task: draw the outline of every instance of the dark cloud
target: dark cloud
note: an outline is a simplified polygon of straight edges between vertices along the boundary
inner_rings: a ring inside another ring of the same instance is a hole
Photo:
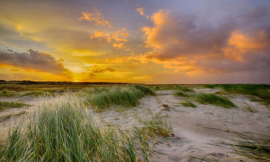
[[[18,53],[20,52],[15,52],[9,49],[10,50],[0,50],[0,63],[9,65],[14,67],[18,67],[27,70],[31,70],[45,72],[54,74],[59,75],[66,75],[67,77],[71,77],[71,74],[69,70],[65,68],[61,61],[57,61],[52,55],[45,53],[41,53],[41,52],[30,49],[26,52]]]

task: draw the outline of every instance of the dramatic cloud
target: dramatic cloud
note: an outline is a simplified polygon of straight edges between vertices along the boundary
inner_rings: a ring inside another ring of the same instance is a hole
[[[82,14],[83,16],[78,19],[81,20],[86,20],[92,22],[92,21],[95,22],[96,25],[108,26],[108,27],[112,28],[112,25],[108,22],[110,21],[105,20],[100,12],[95,8],[95,13],[88,13],[82,12]]]
[[[140,15],[145,16],[148,20],[149,16],[146,16],[144,13],[144,8],[137,8],[134,10],[140,13]]]
[[[144,27],[141,29],[144,33],[145,43],[145,48],[150,48],[151,50],[144,56],[143,60],[150,60],[158,63],[162,63],[166,68],[171,68],[175,69],[175,72],[184,72],[188,74],[193,75],[206,72],[211,73],[221,73],[246,70],[265,70],[270,67],[269,57],[270,59],[270,25],[266,26],[256,26],[259,20],[270,16],[265,13],[257,9],[255,9],[247,14],[241,14],[237,16],[237,20],[225,19],[215,26],[203,21],[201,21],[194,15],[188,15],[172,16],[169,11],[163,10],[153,14],[151,18],[154,26],[152,27]]]
[[[9,66],[21,68],[30,71],[38,71],[50,73],[58,75],[64,75],[70,78],[71,76],[69,75],[71,75],[70,71],[66,69],[63,65],[60,60],[58,62],[52,55],[45,53],[41,53],[37,51],[30,49],[26,52],[21,53],[12,51],[13,50],[7,49],[9,50],[0,50],[0,64],[4,64]]]

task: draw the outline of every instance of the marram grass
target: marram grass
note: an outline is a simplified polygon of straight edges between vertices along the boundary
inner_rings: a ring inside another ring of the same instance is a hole
[[[212,94],[207,94],[201,93],[197,95],[195,95],[196,100],[200,103],[203,104],[211,104],[217,106],[223,107],[224,108],[228,108],[237,107],[236,105],[226,98],[224,97],[219,96]]]
[[[227,143],[223,143],[223,144],[232,146],[233,149],[236,154],[249,158],[259,162],[269,162],[270,160],[270,135],[268,134],[260,135],[261,137],[248,136],[248,135],[238,133],[242,139],[240,140],[235,140],[236,144]]]
[[[182,102],[181,104],[186,107],[190,107],[194,108],[198,107],[196,105],[189,101],[184,101],[186,102]]]
[[[0,151],[0,161],[83,161],[101,161],[105,162],[122,161],[136,161],[136,156],[133,142],[130,136],[121,131],[117,131],[110,127],[107,127],[101,124],[83,108],[82,102],[75,96],[70,95],[66,95],[59,99],[55,99],[54,102],[42,104],[39,111],[34,114],[32,118],[17,125],[10,130],[8,139],[3,145]]]
[[[112,105],[120,105],[128,107],[137,106],[139,103],[139,99],[146,95],[155,95],[155,94],[150,88],[140,85],[129,85],[127,86],[117,87],[99,88],[101,89],[95,88],[87,91],[85,91],[89,93],[89,95],[86,100],[86,102],[90,104],[98,110],[100,110],[108,107]]]

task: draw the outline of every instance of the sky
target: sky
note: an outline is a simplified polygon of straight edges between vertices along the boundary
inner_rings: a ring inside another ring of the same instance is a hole
[[[66,81],[79,82],[118,82],[164,84],[189,84],[222,83],[270,83],[270,0],[264,0],[124,0],[0,0],[0,80]]]

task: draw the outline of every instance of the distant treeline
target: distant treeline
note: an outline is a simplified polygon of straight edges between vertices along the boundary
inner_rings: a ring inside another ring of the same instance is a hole
[[[0,84],[46,84],[55,85],[62,84],[60,85],[67,84],[74,84],[78,85],[79,84],[83,85],[94,84],[126,84],[128,83],[112,82],[76,82],[60,81],[39,81],[23,80],[14,80],[8,81],[4,80],[0,80]]]

